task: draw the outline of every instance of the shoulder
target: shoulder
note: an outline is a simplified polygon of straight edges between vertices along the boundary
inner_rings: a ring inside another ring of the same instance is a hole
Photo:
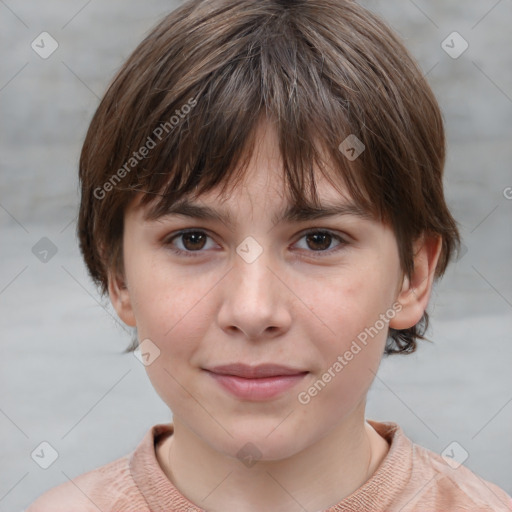
[[[120,504],[120,499],[125,500],[134,494],[135,486],[130,478],[129,465],[129,455],[112,462],[81,475],[48,490],[29,506],[24,512],[67,512],[71,510],[78,512],[93,512],[116,505]]]
[[[449,507],[464,506],[481,511],[495,511],[512,512],[512,499],[505,491],[495,484],[485,480],[465,466],[462,455],[457,459],[458,454],[452,449],[442,455],[414,443],[413,454],[413,468],[421,478],[422,494],[427,503],[434,503],[438,506]],[[429,484],[425,485],[426,480]]]
[[[65,512],[71,510],[78,512],[97,512],[98,508],[92,503],[74,486],[69,481],[51,489],[42,495],[27,508],[24,512]]]
[[[78,512],[97,512],[98,508],[86,499],[84,495],[75,487],[68,482],[57,486],[46,492],[30,505],[24,512],[65,512],[71,510]]]
[[[394,483],[390,485],[393,495],[393,505],[405,512],[413,512],[429,510],[472,510],[480,512],[512,512],[512,498],[499,486],[482,478],[464,465],[468,455],[466,450],[459,443],[453,442],[440,454],[416,443],[408,437],[398,424],[391,422],[380,422],[370,421],[371,425],[391,444],[391,448],[380,469],[383,486],[392,478]]]

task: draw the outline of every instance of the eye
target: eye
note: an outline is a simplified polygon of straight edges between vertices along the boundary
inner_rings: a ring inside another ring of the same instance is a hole
[[[347,243],[342,237],[326,230],[311,230],[305,233],[299,240],[306,239],[306,247],[313,250],[309,251],[315,257],[323,257],[325,252],[329,255],[342,249]],[[329,249],[331,243],[336,240],[339,242],[334,249]]]
[[[186,231],[181,231],[170,238],[164,241],[165,245],[170,247],[173,252],[180,255],[191,256],[193,257],[198,255],[192,253],[202,252],[201,249],[205,248],[206,242],[207,239],[211,238],[206,232],[199,230],[190,230]],[[183,249],[177,248],[174,244],[174,240],[180,241]]]
[[[207,240],[211,238],[204,230],[188,230],[186,231],[180,231],[164,241],[165,245],[170,247],[173,252],[177,254],[191,257],[198,256],[203,252],[202,249],[208,249],[207,245]],[[340,236],[329,231],[316,229],[318,230],[311,230],[303,234],[299,241],[305,238],[306,244],[306,252],[312,253],[313,257],[322,257],[324,253],[331,254],[342,249],[348,242]],[[338,241],[338,245],[331,249],[332,241]],[[181,248],[176,246],[181,244]]]

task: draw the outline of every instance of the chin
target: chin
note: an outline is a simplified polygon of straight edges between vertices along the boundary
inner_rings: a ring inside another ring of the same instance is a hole
[[[260,422],[253,418],[248,423],[240,424],[232,424],[226,427],[233,437],[221,434],[221,438],[212,439],[210,443],[214,449],[227,455],[241,460],[247,456],[249,460],[274,461],[286,459],[298,453],[309,445],[308,440],[297,435],[296,429],[284,424],[286,420],[281,424],[282,418],[277,421],[267,419]]]
[[[227,450],[219,450],[232,457],[238,459],[248,467],[257,462],[266,462],[283,460],[291,457],[301,451],[296,439],[290,439],[289,443],[274,442],[262,436],[260,439],[241,438],[230,442]]]

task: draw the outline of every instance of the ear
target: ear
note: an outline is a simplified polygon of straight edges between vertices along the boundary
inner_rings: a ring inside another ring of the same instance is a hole
[[[423,235],[414,243],[414,268],[410,279],[405,275],[397,299],[402,306],[402,308],[389,323],[389,327],[399,330],[410,328],[417,324],[421,319],[428,304],[432,288],[436,266],[441,252],[442,244],[442,236],[429,236]]]
[[[108,290],[111,302],[118,315],[123,322],[129,326],[136,327],[136,323],[129,290],[126,284],[124,276],[120,275],[116,272],[111,272],[108,277]]]

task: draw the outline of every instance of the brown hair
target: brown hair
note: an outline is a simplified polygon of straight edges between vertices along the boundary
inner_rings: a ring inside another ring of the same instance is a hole
[[[252,152],[255,127],[262,116],[276,123],[287,186],[295,205],[318,205],[313,170],[314,163],[332,184],[333,175],[341,179],[359,206],[392,226],[397,238],[402,270],[410,277],[413,266],[412,242],[424,233],[442,236],[442,250],[434,278],[441,277],[460,242],[457,226],[445,202],[442,182],[445,157],[445,138],[442,117],[438,104],[418,65],[385,22],[353,1],[345,0],[189,0],[165,17],[136,48],[111,83],[90,124],[80,157],[81,200],[78,224],[80,247],[91,277],[106,295],[109,271],[123,273],[122,246],[124,212],[131,201],[142,193],[142,205],[151,204],[150,218],[157,218],[174,202],[186,195],[200,194],[222,185],[222,191],[241,177]],[[425,339],[429,318],[426,310],[420,322],[407,330],[390,330],[384,354],[415,352],[417,339]],[[365,148],[356,160],[349,159],[340,144],[350,135],[355,135]],[[325,154],[330,158],[336,173],[324,171]]]

